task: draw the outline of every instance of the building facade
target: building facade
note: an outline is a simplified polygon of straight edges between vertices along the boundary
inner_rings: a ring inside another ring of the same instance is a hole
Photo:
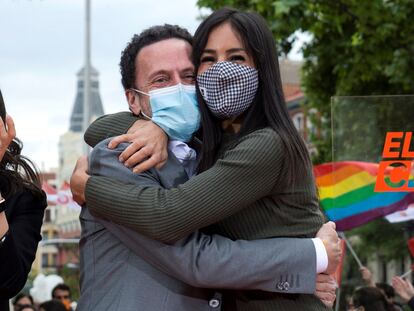
[[[48,206],[45,212],[44,222],[42,228],[42,240],[38,248],[38,252],[32,268],[32,274],[45,273],[59,273],[63,267],[77,268],[79,261],[79,250],[77,240],[79,239],[81,230],[79,219],[80,207],[73,201],[69,186],[70,177],[77,160],[84,153],[83,130],[82,132],[84,113],[84,69],[82,68],[77,74],[77,90],[71,115],[69,128],[67,132],[61,135],[58,148],[59,152],[59,166],[56,172],[42,173],[43,189],[48,194]],[[99,86],[98,73],[96,69],[92,68],[91,73],[91,96],[90,121],[91,121],[104,114],[102,103],[99,92]]]
[[[317,112],[313,109],[308,109],[306,100],[301,85],[301,70],[303,63],[302,61],[293,61],[288,59],[282,58],[279,62],[283,90],[285,97],[285,101],[290,115],[295,126],[305,141],[311,154],[317,152],[311,142],[312,135],[319,135],[317,128],[312,123],[312,117],[318,117]]]

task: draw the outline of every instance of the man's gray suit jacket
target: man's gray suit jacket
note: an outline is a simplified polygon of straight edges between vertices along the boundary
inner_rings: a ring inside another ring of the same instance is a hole
[[[81,296],[77,310],[107,310],[184,311],[221,310],[221,295],[218,289],[255,289],[272,292],[295,293],[313,293],[315,289],[316,275],[316,256],[313,242],[309,239],[282,238],[247,241],[240,240],[234,241],[219,235],[206,235],[198,231],[170,246],[150,239],[134,231],[111,222],[93,217],[84,206],[80,216],[82,231],[80,243],[81,273]],[[120,154],[128,144],[122,144],[112,151],[106,147],[110,139],[105,139],[94,148],[89,158],[89,173],[93,175],[110,176],[129,183],[170,188],[186,181],[188,177],[180,163],[171,152],[167,162],[161,170],[152,169],[142,174],[135,174],[117,160]],[[287,286],[282,286],[287,282],[292,282]]]

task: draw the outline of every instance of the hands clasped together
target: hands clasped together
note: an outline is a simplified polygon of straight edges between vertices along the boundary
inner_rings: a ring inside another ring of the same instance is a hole
[[[341,259],[342,255],[342,250],[339,237],[335,229],[336,229],[335,223],[331,222],[328,222],[321,227],[316,236],[322,240],[326,249],[328,257],[328,267],[325,273],[318,274],[317,279],[315,294],[323,303],[329,307],[332,307],[335,301],[336,297],[336,290],[338,287],[336,280],[333,276]]]

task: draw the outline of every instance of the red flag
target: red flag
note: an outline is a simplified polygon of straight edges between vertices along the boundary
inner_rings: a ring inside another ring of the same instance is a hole
[[[58,197],[57,192],[57,190],[46,182],[43,182],[42,185],[42,190],[46,193],[47,197],[48,204],[53,205],[57,204]]]
[[[337,282],[339,288],[341,283],[342,278],[342,274],[344,259],[345,258],[346,246],[345,241],[342,239],[340,243],[341,243],[341,247],[342,251],[341,258],[336,270],[332,276],[334,277]]]
[[[414,238],[412,238],[408,240],[408,246],[411,256],[414,257]]]
[[[80,210],[80,206],[73,200],[72,194],[70,188],[70,184],[66,181],[64,181],[59,189],[57,194],[58,198],[57,200],[58,204],[63,205],[65,205],[71,208],[78,210]]]

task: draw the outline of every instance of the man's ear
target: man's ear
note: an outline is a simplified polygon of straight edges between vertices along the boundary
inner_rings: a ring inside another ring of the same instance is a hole
[[[139,100],[139,96],[134,91],[130,90],[126,90],[125,93],[127,100],[129,108],[129,109],[133,114],[137,116],[140,114],[141,110],[141,106]]]

